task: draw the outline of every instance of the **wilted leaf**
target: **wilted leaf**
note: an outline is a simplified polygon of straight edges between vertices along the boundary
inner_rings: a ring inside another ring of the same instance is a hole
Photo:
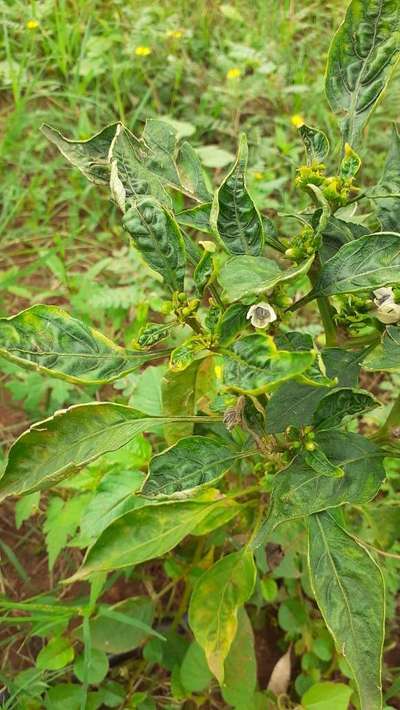
[[[346,388],[337,388],[333,391],[326,394],[319,402],[313,415],[313,425],[320,430],[333,428],[338,426],[350,416],[354,416],[375,408],[380,406],[380,402],[371,394],[367,391],[348,387]]]
[[[315,161],[319,163],[323,162],[329,152],[330,147],[328,138],[324,132],[319,129],[314,128],[305,124],[299,127],[299,132],[305,147],[307,156],[308,163],[311,164]]]
[[[369,353],[363,361],[362,364],[365,369],[376,371],[396,372],[400,371],[400,326],[387,326],[382,339],[382,342]]]

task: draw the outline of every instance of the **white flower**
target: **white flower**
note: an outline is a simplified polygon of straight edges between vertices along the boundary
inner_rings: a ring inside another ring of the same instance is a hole
[[[377,307],[377,310],[376,314],[378,319],[385,324],[392,324],[400,321],[400,304],[395,303],[393,291],[391,287],[382,287],[374,291],[374,303]]]
[[[246,318],[251,321],[251,324],[256,328],[266,328],[270,323],[274,322],[278,318],[272,306],[265,302],[259,302],[261,303],[254,304],[250,307],[247,313]]]

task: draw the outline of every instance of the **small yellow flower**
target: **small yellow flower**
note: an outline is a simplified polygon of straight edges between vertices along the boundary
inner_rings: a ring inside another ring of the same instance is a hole
[[[214,369],[215,374],[218,380],[222,378],[222,368],[220,365],[216,365]]]
[[[137,46],[135,49],[135,54],[136,56],[145,57],[151,54],[152,53],[152,49],[150,47],[146,46]]]
[[[226,78],[229,80],[234,80],[238,79],[241,75],[241,71],[239,68],[233,67],[235,68],[231,68],[227,71]]]
[[[258,181],[262,180],[264,178],[264,174],[262,172],[258,171],[257,170],[254,174],[255,179]]]
[[[183,32],[182,30],[172,30],[167,32],[167,37],[173,39],[177,40],[182,38],[184,33]]]
[[[304,118],[299,114],[295,114],[291,116],[291,123],[294,127],[299,128],[305,123]]]
[[[29,30],[34,30],[38,28],[39,27],[39,23],[38,21],[34,19],[31,19],[26,22],[26,28]]]

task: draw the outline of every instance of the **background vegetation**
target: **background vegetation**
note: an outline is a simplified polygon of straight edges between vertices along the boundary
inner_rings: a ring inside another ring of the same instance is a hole
[[[300,197],[293,193],[293,179],[303,149],[295,127],[303,117],[332,136],[337,131],[323,95],[323,72],[329,40],[345,10],[342,0],[237,0],[228,4],[210,0],[158,0],[154,2],[111,0],[45,0],[30,3],[6,0],[0,3],[2,50],[0,56],[2,197],[0,211],[0,316],[12,314],[34,303],[67,304],[70,312],[128,347],[151,310],[154,321],[164,305],[151,273],[132,250],[106,203],[78,172],[71,171],[38,131],[42,122],[49,122],[73,138],[86,138],[105,124],[120,119],[138,133],[146,117],[169,119],[196,146],[212,181],[219,179],[235,154],[238,129],[247,131],[250,150],[250,188],[260,209],[286,212]],[[161,566],[113,579],[103,600],[112,605],[136,594],[152,598],[154,609],[140,612],[148,624],[155,613],[164,625],[174,615],[167,652],[154,639],[136,638],[137,651],[125,658],[115,652],[116,662],[104,684],[102,668],[94,673],[90,707],[182,707],[231,707],[208,682],[207,670],[175,633],[183,609],[181,579],[197,573],[190,549],[180,557],[172,556]],[[18,603],[44,593],[46,604],[70,598],[68,588],[60,590],[57,583],[75,567],[84,545],[84,530],[78,528],[84,512],[87,527],[92,524],[90,503],[98,494],[104,472],[145,464],[149,454],[144,437],[138,437],[130,448],[109,456],[50,494],[29,496],[15,505],[4,503],[0,515],[1,593]],[[347,669],[336,664],[331,642],[302,598],[296,538],[282,562],[278,543],[271,547],[264,580],[251,611],[257,637],[259,683],[264,689],[275,663],[291,641],[297,658],[289,693],[293,708],[313,682],[345,679]],[[97,398],[120,401],[122,393],[131,405],[150,413],[158,413],[162,368],[149,368],[146,374],[129,376],[106,388],[84,388],[22,370],[3,360],[0,367],[0,441],[3,453],[18,433],[56,409]],[[6,625],[1,639],[3,684],[8,690],[7,707],[41,708],[34,695],[60,677],[47,698],[47,708],[81,707],[65,677],[79,677],[79,656],[73,668],[68,649],[57,649],[64,659],[58,666],[42,657],[33,668],[37,654],[57,629],[52,612],[37,611],[27,632],[27,624]],[[394,708],[400,684],[395,617],[399,511],[395,504],[398,474],[392,470],[393,505],[382,532],[382,546],[388,550],[387,566],[392,634],[386,657],[386,699]],[[400,112],[399,76],[371,122],[364,151],[364,183],[375,182],[385,157],[390,123]],[[310,707],[340,710],[349,706],[346,695],[327,705]],[[370,527],[382,525],[378,507],[371,509]]]

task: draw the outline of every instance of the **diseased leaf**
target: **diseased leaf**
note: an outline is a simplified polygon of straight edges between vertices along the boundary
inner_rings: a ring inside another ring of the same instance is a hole
[[[162,275],[167,285],[173,290],[183,290],[185,263],[186,259],[184,242],[178,226],[171,214],[152,198],[147,197],[139,200],[129,207],[123,218],[123,226],[130,234],[136,246],[150,266]]]
[[[257,683],[257,666],[254,643],[255,641],[252,626],[245,608],[241,607],[238,611],[238,622],[237,631],[224,664],[225,673],[224,680],[224,684],[221,690],[223,698],[228,705],[238,708],[249,708],[253,707],[253,701]]]
[[[334,465],[326,456],[321,448],[316,447],[316,449],[311,451],[306,451],[304,457],[305,463],[317,473],[324,476],[339,478],[344,476],[344,470],[340,467]]]
[[[345,180],[349,180],[355,177],[359,170],[361,166],[361,160],[359,156],[352,148],[347,142],[345,146],[344,156],[341,162],[340,167],[339,174],[341,178]]]
[[[18,438],[10,449],[7,465],[0,482],[0,501],[10,495],[23,494],[51,487],[68,476],[78,472],[82,467],[105,453],[116,450],[128,443],[134,436],[157,423],[161,426],[171,421],[183,422],[192,421],[194,417],[149,417],[127,406],[111,403],[94,403],[76,405],[57,413],[52,417],[35,424]]]
[[[180,181],[175,160],[175,154],[177,141],[176,132],[170,123],[157,119],[146,119],[141,141],[146,164],[153,172],[157,174],[168,184],[172,186],[180,186]]]
[[[381,343],[370,352],[361,363],[365,369],[374,371],[376,370],[390,372],[396,372],[400,371],[400,326],[392,326],[388,325],[384,333]]]
[[[133,566],[145,561],[161,556],[173,548],[201,522],[209,513],[212,508],[219,505],[218,501],[199,502],[195,501],[184,501],[175,503],[166,502],[140,508],[117,518],[111,525],[106,528],[95,543],[89,550],[83,565],[71,579],[75,580],[85,578],[96,572],[106,572]]]
[[[180,212],[175,215],[176,220],[179,225],[192,228],[196,230],[210,234],[211,230],[210,221],[211,203],[204,204],[198,205],[193,208],[187,209]]]
[[[348,417],[363,413],[380,405],[379,401],[371,394],[367,391],[351,388],[336,388],[335,390],[326,394],[319,402],[313,415],[313,425],[320,430],[325,429],[330,429],[338,426]]]
[[[351,222],[347,222],[330,215],[326,225],[321,232],[322,242],[319,252],[321,262],[324,263],[333,256],[343,245],[368,233],[368,229],[362,225]]]
[[[371,113],[380,99],[384,90],[399,59],[400,45],[400,7],[397,0],[352,0],[348,8],[345,19],[334,36],[329,50],[326,75],[326,94],[332,109],[338,116],[344,140],[354,146]]]
[[[308,164],[312,164],[314,162],[322,163],[330,151],[329,141],[326,135],[322,130],[314,128],[305,124],[299,127],[299,132],[306,150],[307,160]]]
[[[204,436],[192,436],[180,440],[174,445],[150,460],[149,473],[142,490],[143,495],[168,496],[184,493],[200,486],[214,482],[220,478],[233,464],[239,454],[221,442]]]
[[[256,256],[261,253],[264,242],[263,227],[261,217],[246,187],[246,173],[248,156],[247,139],[243,133],[240,138],[237,159],[232,169],[215,194],[212,206],[210,221],[213,230],[227,251],[232,254],[250,254]]]
[[[101,384],[113,381],[136,369],[150,358],[154,360],[154,353],[148,354],[126,350],[116,345],[104,335],[55,306],[35,305],[13,316],[0,319],[0,356],[23,367],[57,378],[80,384]]]
[[[257,394],[270,391],[283,382],[301,374],[313,364],[315,357],[315,351],[292,352],[278,350],[272,338],[264,334],[253,334],[241,338],[234,343],[231,350],[224,357],[224,364],[223,373],[225,386],[234,391],[242,393]]]
[[[315,297],[347,293],[354,293],[368,289],[372,289],[400,282],[400,233],[383,232],[364,236],[342,246],[334,256],[323,265],[314,289],[303,299],[298,304],[307,302]]]
[[[86,540],[92,541],[117,517],[134,507],[146,504],[144,500],[134,495],[143,485],[144,477],[143,472],[136,470],[121,470],[119,466],[118,469],[106,474],[98,486],[95,494],[86,507],[80,521],[81,536]]]
[[[52,142],[74,167],[76,167],[91,181],[98,184],[109,184],[110,176],[110,164],[108,158],[110,147],[119,123],[113,123],[100,131],[90,138],[83,141],[67,139],[57,130],[46,124],[41,127],[42,132],[48,140]]]
[[[179,150],[177,160],[181,186],[182,185],[189,195],[201,202],[208,202],[212,197],[208,189],[204,175],[201,162],[197,153],[191,145],[186,141],[181,144]]]
[[[248,256],[234,256],[226,261],[221,270],[218,280],[224,291],[224,296],[228,302],[236,301],[249,296],[261,294],[271,290],[279,283],[293,279],[307,272],[312,264],[313,256],[301,264],[282,270],[274,260],[262,257]]]
[[[378,566],[368,551],[358,543],[338,525],[329,513],[325,512],[311,516],[309,520],[309,565],[311,582],[317,602],[326,623],[333,636],[339,652],[343,654],[350,666],[358,689],[362,710],[377,710],[382,707],[381,676],[382,651],[384,636],[385,598],[382,574]]]
[[[181,438],[192,434],[193,430],[193,424],[190,418],[195,414],[196,396],[195,397],[197,377],[200,365],[200,359],[192,363],[189,367],[182,371],[174,372],[170,370],[165,374],[162,383],[163,414],[167,417],[172,417],[173,421],[167,421],[164,428],[164,433],[165,439],[168,445],[172,445]],[[182,422],[177,422],[176,417],[181,415],[188,415],[187,421]]]
[[[312,416],[319,401],[331,390],[327,387],[316,387],[293,381],[285,383],[274,392],[268,402],[267,409],[267,432],[274,433],[283,431],[289,426],[299,427],[312,424]],[[355,352],[342,350],[338,348],[326,348],[322,353],[322,358],[326,368],[327,375],[331,378],[337,377],[339,386],[353,387],[358,385],[358,379],[360,368],[359,363],[362,359],[362,351]]]
[[[221,686],[224,680],[224,663],[236,634],[238,622],[238,611],[251,595],[255,584],[256,570],[252,554],[247,548],[243,549],[225,556],[220,559],[199,578],[192,593],[189,610],[189,622],[195,637],[200,646],[204,649],[210,669],[217,678]]]
[[[345,433],[334,430],[317,433],[315,441],[332,465],[344,470],[345,476],[336,478],[328,476],[323,472],[317,472],[307,464],[304,455],[297,456],[288,467],[274,477],[270,507],[264,528],[260,534],[260,539],[264,539],[267,530],[270,531],[286,520],[297,517],[307,515],[346,503],[364,503],[372,499],[377,493],[385,476],[383,464],[383,453],[375,443],[355,433]]]
[[[234,339],[245,327],[248,323],[247,318],[248,307],[238,303],[232,304],[224,311],[219,320],[216,329],[216,334],[221,345],[226,346],[230,344]]]
[[[121,123],[117,127],[116,132],[110,147],[109,160],[111,166],[110,185],[112,189],[116,176],[124,188],[126,198],[140,199],[146,196],[151,196],[164,206],[171,207],[171,199],[165,189],[161,180],[146,160],[143,160],[143,152],[140,141]],[[119,204],[123,212],[125,209]]]
[[[390,147],[384,167],[382,176],[377,186],[369,191],[368,195],[376,203],[378,217],[383,230],[394,231],[398,231],[400,223],[400,138],[397,126],[394,124]],[[391,194],[398,195],[393,197],[385,197]],[[374,197],[374,195],[380,195],[381,197]]]

